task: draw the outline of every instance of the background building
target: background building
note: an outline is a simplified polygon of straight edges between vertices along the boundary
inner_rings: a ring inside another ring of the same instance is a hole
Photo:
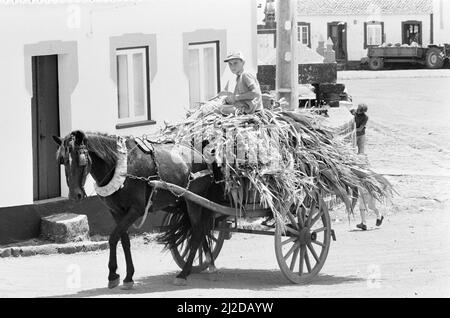
[[[434,29],[433,27],[434,35],[434,44],[443,44],[445,43],[450,44],[450,1],[446,0],[433,0],[433,15]]]
[[[444,0],[302,0],[297,2],[298,42],[315,50],[318,46],[320,41],[326,41],[329,37],[333,42],[333,48],[336,54],[336,60],[343,65],[354,63],[358,65],[362,58],[367,56],[367,47],[372,46],[377,46],[385,42],[395,44],[410,44],[414,41],[422,45],[449,43],[450,39],[449,23],[450,19],[450,4]],[[267,50],[275,48],[276,21],[272,21],[271,17],[275,15],[275,0],[260,1],[258,10],[258,56],[268,56]],[[273,43],[273,47],[269,46]]]

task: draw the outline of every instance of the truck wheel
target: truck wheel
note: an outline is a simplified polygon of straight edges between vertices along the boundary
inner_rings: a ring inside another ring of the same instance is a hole
[[[442,54],[442,51],[438,48],[432,48],[427,51],[425,62],[427,68],[431,69],[435,69],[442,68],[444,61]]]
[[[369,68],[372,70],[379,70],[383,69],[384,65],[384,62],[382,58],[377,57],[375,58],[370,58],[369,63]]]

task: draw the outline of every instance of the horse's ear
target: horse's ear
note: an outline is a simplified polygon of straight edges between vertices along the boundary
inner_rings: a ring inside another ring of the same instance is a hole
[[[75,145],[79,145],[83,144],[86,138],[86,136],[84,132],[80,130],[78,130],[73,132],[72,133],[72,134],[75,138]]]
[[[52,136],[53,139],[58,146],[61,146],[62,142],[62,138],[61,138],[57,136]]]

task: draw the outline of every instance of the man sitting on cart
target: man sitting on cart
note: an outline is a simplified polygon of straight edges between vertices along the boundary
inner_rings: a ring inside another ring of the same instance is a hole
[[[244,70],[245,59],[240,52],[229,54],[224,61],[229,65],[231,72],[237,76],[235,89],[233,93],[229,92],[220,92],[218,96],[226,96],[225,103],[219,111],[223,114],[234,114],[237,109],[240,113],[251,114],[262,109],[262,96],[260,86],[258,81],[254,75]]]

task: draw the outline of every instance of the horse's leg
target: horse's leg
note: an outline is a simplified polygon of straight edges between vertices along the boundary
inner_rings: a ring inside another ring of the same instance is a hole
[[[188,243],[189,245],[189,254],[185,264],[182,270],[176,277],[174,281],[174,285],[186,285],[187,277],[190,273],[192,268],[192,264],[196,253],[200,246],[204,237],[203,228],[201,221],[201,217],[202,207],[198,205],[191,202],[187,202],[187,212],[189,215],[192,230],[192,234],[190,239]]]
[[[205,251],[206,257],[206,262],[210,264],[209,265],[207,271],[210,280],[216,281],[218,278],[218,270],[215,265],[214,260],[211,249],[211,243],[208,238],[206,234],[203,240],[203,250]]]
[[[114,233],[115,233],[115,230],[110,234],[109,239],[109,258],[108,267],[109,271],[108,280],[108,288],[113,288],[119,285],[120,281],[120,276],[116,273],[117,269],[117,256],[116,254],[118,238],[116,241]],[[121,222],[122,218],[116,214],[112,213],[113,216],[116,223],[116,229],[119,223]]]
[[[203,249],[205,253],[206,257],[206,263],[209,263],[208,272],[212,274],[217,273],[217,269],[215,266],[211,248],[212,244],[212,240],[210,239],[210,235],[212,235],[211,231],[213,227],[214,221],[214,217],[211,216],[212,211],[203,208],[202,213],[202,224],[203,228],[204,236],[202,243]]]
[[[109,281],[108,286],[109,288],[113,288],[119,285],[120,281],[120,275],[116,274],[117,268],[117,257],[116,253],[118,241],[122,238],[123,233],[126,233],[130,225],[134,223],[138,219],[140,215],[137,209],[131,208],[125,216],[121,217],[114,215],[116,220],[116,227],[110,235],[109,240],[110,253],[108,266],[109,270],[108,281]],[[131,273],[132,265],[130,247],[128,237],[128,245],[126,241],[123,247],[126,259],[127,267],[127,279],[128,277],[129,268]],[[126,258],[128,253],[129,259]],[[131,262],[129,264],[128,260]]]
[[[123,282],[123,285],[122,289],[132,289],[132,288],[134,284],[133,278],[134,272],[134,267],[132,259],[130,244],[130,240],[129,236],[127,232],[123,232],[121,236],[121,242],[125,257],[126,263],[126,276]]]

